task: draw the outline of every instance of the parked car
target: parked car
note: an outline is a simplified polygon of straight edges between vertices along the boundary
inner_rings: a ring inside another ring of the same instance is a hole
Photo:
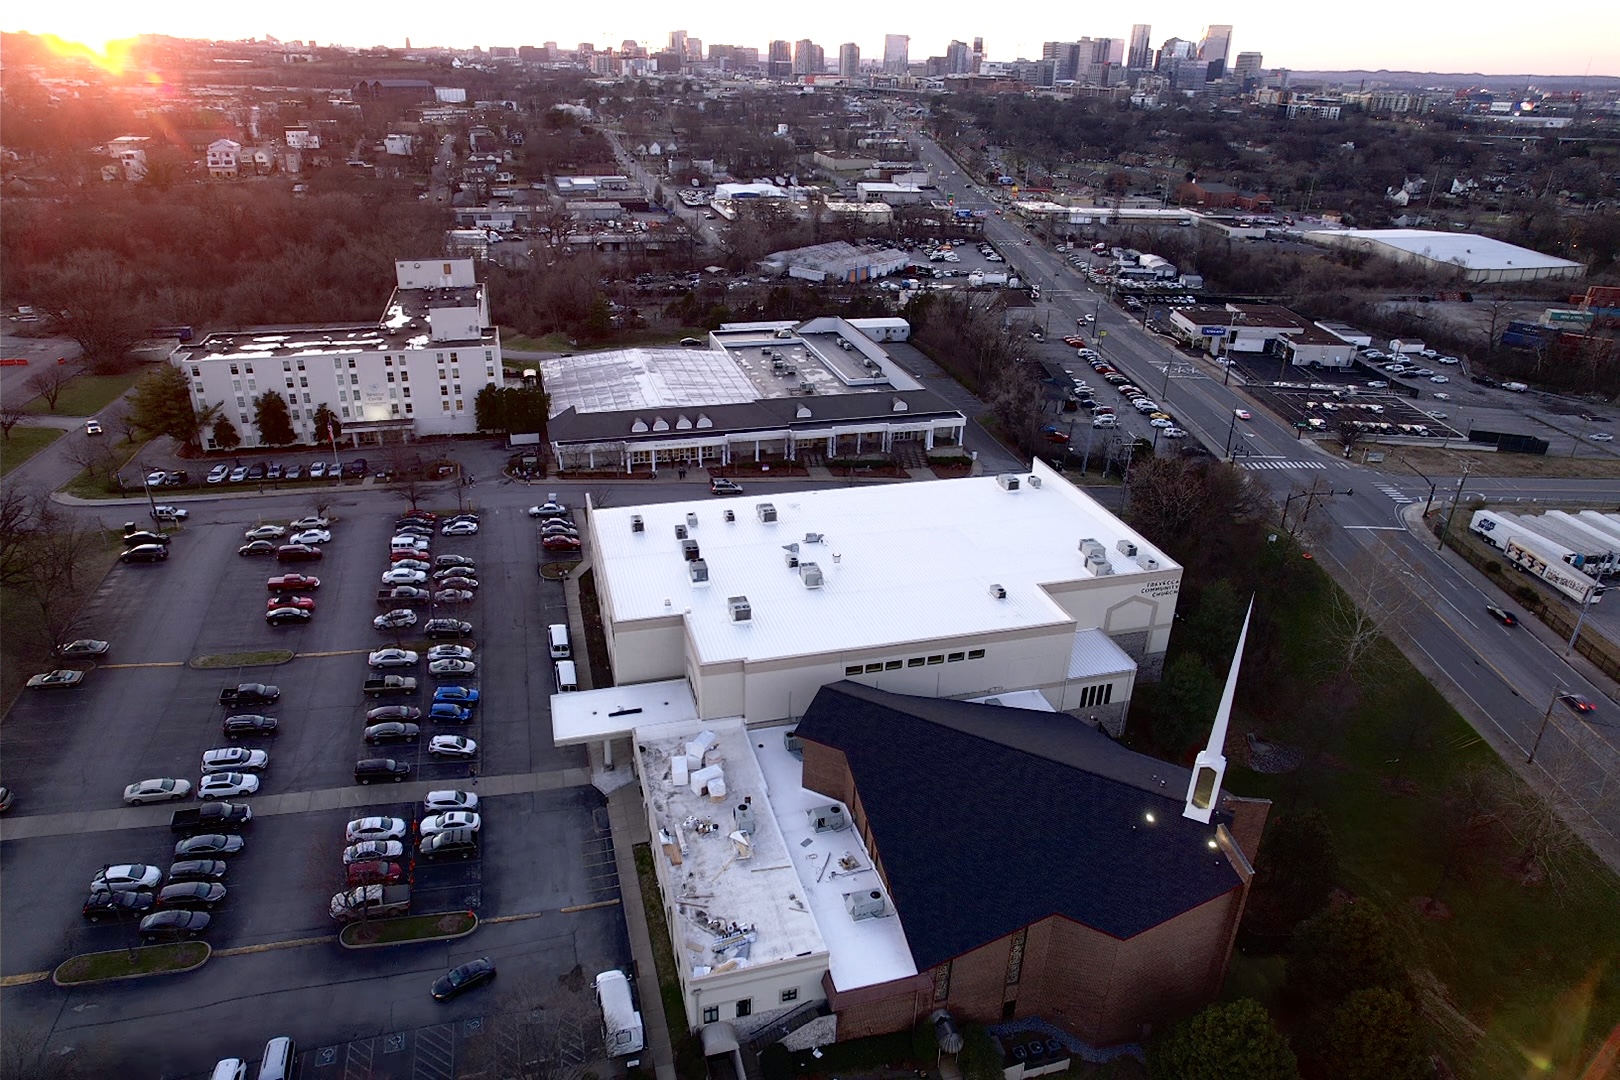
[[[566,506],[557,501],[554,493],[548,497],[547,502],[528,508],[528,515],[535,518],[550,518],[567,516],[570,512]]]
[[[219,703],[226,706],[268,704],[275,702],[280,696],[280,687],[259,683],[241,683],[233,687],[225,687],[219,694]]]
[[[409,826],[403,818],[380,816],[370,816],[352,820],[346,825],[345,834],[347,842],[351,844],[370,841],[403,839],[409,833]]]
[[[308,622],[312,617],[312,611],[304,608],[293,606],[277,606],[268,610],[265,615],[266,622],[272,625],[278,626]]]
[[[247,530],[244,534],[245,540],[279,539],[285,536],[287,532],[286,528],[278,525],[266,524]]]
[[[305,561],[317,561],[323,558],[323,551],[318,547],[313,547],[303,544],[288,544],[277,547],[276,554],[277,559],[282,562]]]
[[[296,573],[289,573],[269,578],[266,585],[270,591],[292,591],[311,590],[319,588],[321,583],[319,578]]]
[[[477,689],[456,685],[438,686],[434,693],[433,703],[449,703],[463,705],[475,705],[479,700],[480,694]]]
[[[414,666],[419,660],[419,656],[416,652],[400,648],[386,648],[371,652],[368,657],[368,665],[374,669]]]
[[[415,625],[418,617],[415,611],[408,609],[401,608],[392,610],[376,617],[373,621],[374,628],[381,630],[401,629]]]
[[[455,659],[468,660],[472,659],[473,653],[472,649],[466,646],[453,644],[441,644],[432,646],[428,651],[427,660],[432,661],[446,659]]]
[[[167,504],[158,504],[149,511],[151,517],[159,521],[184,521],[189,517],[189,513],[186,509]]]
[[[455,521],[442,526],[441,535],[448,537],[475,535],[479,529],[478,524],[467,521]]]
[[[226,747],[207,750],[203,753],[201,761],[201,770],[204,774],[221,772],[261,770],[267,768],[269,761],[269,751],[239,747]]]
[[[431,574],[434,581],[444,581],[456,578],[463,578],[469,580],[476,581],[476,570],[470,567],[462,566],[439,568]]]
[[[437,568],[460,566],[472,568],[476,565],[475,560],[468,556],[457,554],[442,554],[434,558],[433,565]]]
[[[317,515],[310,515],[295,520],[289,523],[289,528],[295,530],[302,530],[315,529],[326,530],[332,522],[329,518]]]
[[[85,918],[93,922],[110,917],[122,918],[150,911],[156,901],[152,892],[109,889],[103,886],[92,886],[82,906],[82,913]]]
[[[458,575],[442,579],[435,583],[436,588],[469,592],[475,591],[479,585],[477,580]]]
[[[473,757],[477,751],[477,742],[464,736],[446,735],[436,735],[431,738],[428,749],[430,754],[451,758],[466,759]]]
[[[149,915],[142,920],[139,926],[139,934],[143,940],[159,940],[176,937],[193,937],[207,929],[211,922],[211,916],[206,913],[182,910],[165,910]]]
[[[370,746],[388,743],[417,741],[420,734],[420,727],[413,723],[385,722],[367,726],[363,732],[363,741]]]
[[[473,710],[448,702],[435,702],[430,706],[429,717],[433,722],[464,724],[473,722]]]
[[[238,555],[246,557],[251,556],[271,556],[277,553],[277,545],[270,540],[260,539],[239,546],[237,550]]]
[[[323,461],[318,460],[312,463],[309,467],[308,474],[311,479],[320,479],[325,477],[327,472],[327,464]]]
[[[167,877],[170,882],[216,880],[225,876],[229,865],[224,860],[198,859],[177,861],[170,866]]]
[[[744,493],[742,487],[730,479],[721,477],[711,479],[710,488],[711,494],[718,495],[735,495]]]
[[[480,800],[476,793],[451,789],[430,791],[424,799],[424,809],[431,813],[458,810],[477,810]]]
[[[211,909],[226,899],[227,890],[224,885],[212,882],[192,881],[167,885],[157,895],[157,907],[165,909]]]
[[[220,463],[211,468],[205,479],[206,484],[217,484],[225,481],[231,471],[230,466]]]
[[[173,539],[169,536],[144,530],[135,530],[127,527],[121,540],[127,548],[150,545],[168,546]]]
[[[371,758],[358,760],[354,768],[355,781],[365,786],[375,781],[388,780],[398,783],[409,777],[412,770],[410,764],[392,759]]]
[[[431,675],[442,676],[451,675],[456,676],[473,674],[476,670],[476,664],[470,660],[456,659],[444,659],[433,661],[429,665],[429,671]]]
[[[430,860],[438,858],[459,857],[465,859],[477,854],[478,848],[477,834],[469,830],[454,830],[421,838],[417,846],[418,854],[424,859]]]
[[[427,574],[421,570],[395,567],[384,573],[381,579],[383,585],[423,585],[428,581]]]
[[[222,722],[222,733],[230,738],[239,738],[244,736],[273,735],[278,731],[278,722],[276,718],[258,714],[240,714],[226,717]]]
[[[160,778],[140,781],[126,786],[123,793],[123,801],[129,805],[144,805],[150,803],[165,801],[179,801],[189,796],[192,790],[192,785],[188,780],[172,778]]]
[[[93,876],[90,882],[90,888],[101,887],[117,891],[124,891],[155,888],[163,877],[158,868],[148,864],[134,863],[132,864],[112,864],[104,867]]]
[[[474,628],[470,622],[447,618],[430,619],[424,626],[421,632],[430,639],[457,638],[471,636]]]
[[[83,672],[70,669],[60,669],[31,676],[27,682],[27,688],[35,690],[71,688],[79,686],[85,677]]]
[[[496,975],[496,967],[488,957],[473,960],[452,969],[433,983],[431,993],[435,1000],[446,1001],[478,986],[493,980]]]
[[[246,840],[238,835],[216,834],[205,834],[180,840],[174,847],[175,858],[185,858],[237,854],[246,847]]]
[[[349,846],[344,850],[343,861],[345,866],[368,861],[383,861],[396,859],[402,856],[405,849],[403,843],[398,840],[385,840],[383,841],[362,841]]]
[[[301,545],[316,545],[330,542],[332,535],[328,530],[316,528],[300,530],[289,538],[291,543]]]
[[[475,594],[469,590],[453,589],[445,589],[434,593],[433,597],[434,603],[451,605],[471,602],[475,598]]]
[[[398,722],[410,722],[420,720],[423,711],[418,707],[405,705],[388,705],[367,710],[366,717],[367,723]]]
[[[424,817],[419,824],[419,832],[423,837],[457,829],[466,829],[472,832],[478,832],[481,827],[481,818],[478,813],[468,810],[451,810]]]
[[[578,538],[564,535],[554,535],[543,538],[541,542],[543,549],[550,551],[578,551],[583,546]]]
[[[399,863],[376,860],[367,860],[348,864],[345,874],[345,882],[347,886],[379,885],[392,885],[401,882],[404,877],[404,871]]]
[[[256,793],[260,785],[260,778],[250,773],[226,772],[208,774],[203,776],[197,790],[198,797],[204,800],[239,797]]]

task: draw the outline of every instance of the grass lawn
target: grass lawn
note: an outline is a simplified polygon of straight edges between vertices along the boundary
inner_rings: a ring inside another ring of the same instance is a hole
[[[377,919],[348,923],[340,933],[343,941],[350,945],[390,944],[439,939],[461,935],[477,926],[477,917],[469,912],[452,912]]]
[[[188,941],[136,948],[133,963],[128,949],[79,955],[71,958],[57,968],[56,977],[66,983],[88,982],[124,976],[178,971],[193,967],[209,955],[209,946],[204,942]]]
[[[19,424],[12,429],[9,437],[0,443],[0,476],[4,476],[50,445],[64,433],[61,429],[37,427],[27,427]]]
[[[58,398],[56,409],[50,409],[43,397],[37,397],[25,407],[27,412],[37,414],[53,414],[63,416],[91,416],[128,391],[140,377],[140,370],[122,374],[101,376],[80,374],[69,381]]]
[[[192,659],[189,666],[195,669],[216,669],[236,667],[278,665],[290,661],[295,654],[290,650],[262,650],[264,651],[200,655]]]
[[[673,1046],[679,1048],[689,1037],[685,1024],[685,1006],[676,971],[675,960],[671,949],[668,926],[652,860],[651,845],[644,843],[633,846],[633,853],[654,959],[670,1039]]]
[[[1496,755],[1392,645],[1382,641],[1355,671],[1361,697],[1325,749],[1327,766],[1291,775],[1263,775],[1235,766],[1226,775],[1230,791],[1274,800],[1273,816],[1313,805],[1333,824],[1345,890],[1373,901],[1390,917],[1426,997],[1422,1008],[1450,1062],[1464,1076],[1528,1075],[1531,1062],[1543,1056],[1570,1076],[1591,1059],[1620,1016],[1620,881],[1584,848],[1555,860],[1549,880],[1526,882],[1515,870],[1517,850],[1505,840],[1470,842],[1467,854],[1448,859],[1460,841],[1454,797],[1462,773],[1470,766],[1506,769]],[[1327,608],[1324,578],[1313,596],[1290,594],[1279,615],[1284,665],[1300,674],[1321,670],[1331,646],[1321,621]],[[1227,994],[1250,994],[1287,1012],[1287,1002],[1278,1002],[1282,967],[1276,960],[1235,957]],[[1293,732],[1270,730],[1269,736],[1306,743],[1319,716],[1308,708],[1296,710]],[[1418,910],[1416,900],[1433,897],[1446,907],[1438,917]],[[1448,879],[1442,881],[1442,864],[1453,863]]]
[[[1583,441],[1575,458],[1566,453],[1539,455],[1454,450],[1429,447],[1380,447],[1387,455],[1383,468],[1391,472],[1401,472],[1403,464],[1431,476],[1456,476],[1466,464],[1471,475],[1481,477],[1553,477],[1608,478],[1620,477],[1620,457],[1599,444]]]
[[[74,496],[87,499],[113,499],[142,494],[145,490],[137,485],[128,491],[110,490],[104,473],[92,468],[85,468],[59,490]],[[144,439],[134,443],[112,442],[111,451],[119,466],[112,471],[117,474],[128,468],[129,464],[137,458],[150,440]]]

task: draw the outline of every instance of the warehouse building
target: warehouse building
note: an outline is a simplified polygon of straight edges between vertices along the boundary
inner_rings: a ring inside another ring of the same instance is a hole
[[[841,240],[797,249],[776,252],[763,259],[763,267],[775,273],[809,281],[854,284],[900,272],[912,261],[907,253],[896,249],[855,245]]]
[[[1303,233],[1304,240],[1326,246],[1344,246],[1366,251],[1400,262],[1417,263],[1430,270],[1455,272],[1462,281],[1475,284],[1498,283],[1580,277],[1586,272],[1583,264],[1547,255],[1481,235],[1416,229],[1389,229],[1385,230],[1320,230]]]
[[[476,433],[474,400],[481,387],[502,382],[500,337],[490,318],[487,288],[477,281],[471,259],[396,261],[396,286],[379,320],[363,323],[263,327],[212,332],[177,349],[169,359],[190,378],[194,405],[200,412],[216,405],[236,428],[245,449],[264,445],[254,421],[256,398],[273,389],[287,400],[295,434],[302,443],[324,442],[329,436],[313,424],[317,409],[325,404],[341,421],[341,441],[356,448],[411,441],[421,437]],[[204,449],[217,449],[210,427],[202,431]]]

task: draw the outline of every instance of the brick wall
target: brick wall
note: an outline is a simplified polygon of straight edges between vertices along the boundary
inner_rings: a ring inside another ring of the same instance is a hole
[[[1233,819],[1228,828],[1235,842],[1252,865],[1255,861],[1271,806],[1270,800],[1242,797],[1223,792],[1220,803],[1220,809],[1229,812]]]

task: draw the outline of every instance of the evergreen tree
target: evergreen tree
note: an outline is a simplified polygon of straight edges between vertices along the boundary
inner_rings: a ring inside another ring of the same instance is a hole
[[[262,443],[271,446],[285,446],[298,440],[292,425],[290,412],[286,400],[279,391],[269,390],[255,398],[255,422]]]
[[[228,416],[221,414],[214,420],[212,427],[212,436],[217,447],[228,451],[236,449],[241,443],[241,437],[235,425]]]

